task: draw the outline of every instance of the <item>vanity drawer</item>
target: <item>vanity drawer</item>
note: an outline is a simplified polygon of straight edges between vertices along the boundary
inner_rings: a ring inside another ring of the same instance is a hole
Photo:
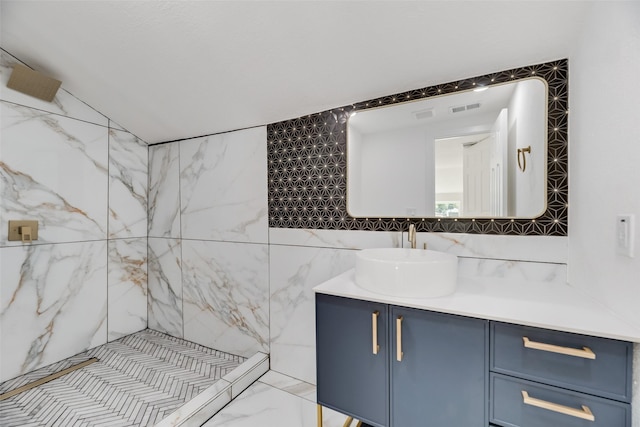
[[[631,402],[631,388],[632,344],[626,342],[517,325],[493,322],[491,328],[491,371],[516,376],[553,385],[627,402]]]
[[[518,427],[631,427],[631,411],[630,404],[623,403],[528,381],[497,374],[491,374],[491,395],[490,422],[501,426]]]

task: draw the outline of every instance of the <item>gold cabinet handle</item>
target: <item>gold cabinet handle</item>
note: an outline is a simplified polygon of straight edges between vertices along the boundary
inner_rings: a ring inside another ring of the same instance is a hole
[[[521,391],[523,398],[523,403],[532,406],[559,413],[566,415],[591,421],[595,421],[595,417],[588,406],[582,405],[581,409],[577,409],[543,400],[530,397],[525,390]]]
[[[398,362],[402,361],[403,356],[402,345],[402,326],[403,316],[398,316],[396,320],[397,338],[396,348],[397,350],[396,358]]]
[[[538,342],[530,341],[528,337],[523,337],[524,347],[534,349],[550,352],[588,359],[596,359],[596,355],[590,348],[586,347],[579,349],[559,346],[543,343]]]
[[[380,347],[378,343],[378,323],[379,311],[376,311],[372,313],[372,351],[374,355],[377,355]]]

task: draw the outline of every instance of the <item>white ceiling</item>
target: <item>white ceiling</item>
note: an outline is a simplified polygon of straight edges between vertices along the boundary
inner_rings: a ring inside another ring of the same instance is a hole
[[[520,66],[568,57],[578,35],[589,1],[357,1],[241,1],[57,1],[1,0],[1,21],[0,46],[30,66],[62,81],[64,88],[150,144],[267,124],[403,91]]]

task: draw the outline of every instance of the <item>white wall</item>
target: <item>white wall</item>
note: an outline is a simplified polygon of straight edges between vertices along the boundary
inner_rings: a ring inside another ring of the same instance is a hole
[[[509,137],[508,163],[509,167],[509,214],[518,217],[535,217],[542,213],[540,208],[546,205],[546,150],[543,150],[546,130],[545,103],[547,88],[540,80],[533,79],[519,82],[516,86],[508,107]],[[517,162],[517,148],[524,148],[532,146],[531,153],[525,153],[526,159],[526,167],[524,172],[519,170]]]
[[[348,129],[347,152],[347,160],[350,166],[347,170],[347,196],[347,210],[351,216],[357,216],[356,213],[363,210],[363,203],[362,192],[358,191],[352,191],[352,189],[357,189],[362,188],[362,163],[360,160],[362,156],[361,150],[363,145],[362,140],[362,134],[354,128]]]
[[[571,286],[585,290],[640,328],[640,247],[633,259],[615,254],[615,227],[616,213],[632,213],[636,215],[636,222],[640,221],[640,85],[638,81],[640,74],[640,2],[595,2],[586,20],[580,42],[570,60],[570,165],[569,256],[569,279]],[[640,245],[640,223],[635,234],[636,245]]]
[[[434,149],[434,140],[426,132],[424,128],[415,127],[367,135],[360,147],[361,180],[360,195],[362,206],[361,210],[354,209],[353,214],[360,216],[379,216],[386,217],[399,216],[434,216],[435,185],[434,165],[432,161]],[[415,209],[416,215],[410,215],[407,209]]]

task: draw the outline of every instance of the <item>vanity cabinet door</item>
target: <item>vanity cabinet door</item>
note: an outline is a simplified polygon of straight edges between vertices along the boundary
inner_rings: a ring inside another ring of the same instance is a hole
[[[486,427],[488,423],[487,405],[488,385],[488,321],[398,307],[392,307],[390,316],[392,341],[391,367],[391,427]]]
[[[316,294],[317,393],[317,400],[319,404],[335,410],[377,427],[387,427],[389,418],[389,380],[388,309],[387,305],[320,294]]]

